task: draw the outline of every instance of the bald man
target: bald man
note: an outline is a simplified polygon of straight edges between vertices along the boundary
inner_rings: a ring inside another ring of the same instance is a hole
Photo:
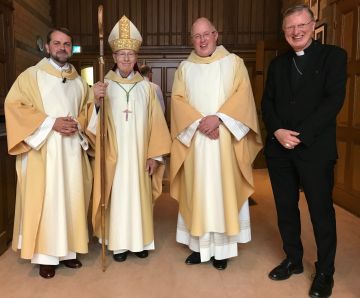
[[[179,211],[177,227],[177,241],[188,246],[192,252],[184,262],[190,265],[213,260],[212,264],[217,269],[222,270],[226,268],[228,259],[237,256],[237,243],[244,243],[251,240],[248,198],[254,191],[251,165],[262,145],[254,101],[247,70],[241,58],[228,52],[223,46],[217,46],[218,32],[211,22],[204,17],[194,21],[191,31],[191,38],[194,49],[187,59],[181,63],[175,74],[171,104],[171,132],[173,141],[171,155],[170,172],[171,194],[179,203]]]

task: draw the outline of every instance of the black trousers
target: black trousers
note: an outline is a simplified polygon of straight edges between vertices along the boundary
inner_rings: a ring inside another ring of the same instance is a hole
[[[319,160],[305,161],[300,159],[295,152],[283,158],[267,158],[268,168],[277,210],[278,224],[283,243],[283,247],[288,259],[296,263],[301,263],[303,255],[303,248],[300,236],[301,232],[300,212],[298,207],[299,195],[299,185],[302,185],[308,206],[317,246],[317,253],[316,272],[332,275],[334,272],[334,263],[336,251],[336,226],[335,211],[333,206],[332,193],[334,182],[334,167],[335,161],[331,160]]]

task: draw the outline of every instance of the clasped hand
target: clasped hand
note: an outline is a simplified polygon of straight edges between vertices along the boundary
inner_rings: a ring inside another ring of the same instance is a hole
[[[201,119],[198,129],[201,133],[214,140],[219,138],[219,130],[220,120],[218,116],[214,115],[210,115]]]
[[[279,129],[275,131],[274,135],[281,144],[281,145],[287,149],[294,149],[297,145],[301,143],[301,140],[297,137],[299,134],[298,132],[290,130],[284,129]]]
[[[64,136],[70,136],[75,134],[78,130],[78,125],[77,121],[72,118],[71,116],[66,116],[68,117],[62,117],[56,118],[55,122],[53,126],[53,130],[57,131],[59,133]]]

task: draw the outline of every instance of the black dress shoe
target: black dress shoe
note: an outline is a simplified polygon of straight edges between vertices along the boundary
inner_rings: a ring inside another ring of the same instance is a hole
[[[199,264],[201,263],[201,259],[200,254],[199,252],[193,252],[193,253],[189,255],[185,261],[186,264],[188,265]]]
[[[44,278],[49,279],[54,277],[55,275],[55,273],[56,265],[40,265],[39,270],[39,275]]]
[[[290,261],[291,260],[286,259],[278,266],[273,269],[268,275],[270,279],[278,281],[287,279],[293,274],[299,274],[303,272],[303,265],[301,264],[295,264]]]
[[[323,273],[317,273],[314,278],[312,285],[309,292],[309,296],[313,298],[325,298],[330,297],[332,293],[332,289],[334,285],[333,275],[327,275]]]
[[[143,251],[133,253],[138,257],[140,258],[144,258],[148,257],[148,252],[147,250],[143,250]]]
[[[226,269],[227,265],[227,259],[224,259],[220,260],[214,259],[213,261],[213,265],[216,269],[221,270],[222,270]]]
[[[114,260],[118,262],[122,262],[126,260],[127,259],[128,251],[125,252],[116,254],[113,255]]]
[[[63,260],[59,262],[65,265],[65,266],[70,268],[75,269],[82,267],[82,263],[79,260],[75,259],[70,259],[66,260]]]

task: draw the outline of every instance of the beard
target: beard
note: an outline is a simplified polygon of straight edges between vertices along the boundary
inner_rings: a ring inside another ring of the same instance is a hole
[[[65,51],[59,51],[55,53],[50,53],[50,58],[59,64],[63,65],[66,64],[71,56],[71,54],[69,54]]]

